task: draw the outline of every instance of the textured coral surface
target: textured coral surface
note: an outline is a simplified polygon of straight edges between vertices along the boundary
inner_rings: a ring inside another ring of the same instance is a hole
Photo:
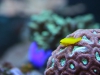
[[[80,29],[71,34],[66,37],[68,37],[72,36],[76,38],[81,37],[82,37],[82,40],[79,42],[75,44],[65,47],[61,45],[58,46],[56,50],[52,53],[52,55],[49,59],[47,65],[47,67],[45,71],[45,75],[100,75],[100,29]]]

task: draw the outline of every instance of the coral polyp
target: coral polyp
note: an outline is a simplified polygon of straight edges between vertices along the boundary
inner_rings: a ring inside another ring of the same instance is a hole
[[[82,39],[78,42],[74,44],[72,44],[66,47],[66,46],[60,44],[54,52],[53,50],[52,56],[48,59],[46,71],[45,69],[45,75],[100,75],[100,42],[99,44],[100,38],[100,29],[80,29],[76,31],[71,34],[70,33],[67,37],[66,35],[66,38],[71,37],[77,38],[82,37]],[[53,59],[53,63],[52,61]]]

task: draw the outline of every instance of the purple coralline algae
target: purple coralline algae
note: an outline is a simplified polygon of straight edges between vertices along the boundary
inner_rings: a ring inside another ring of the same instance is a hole
[[[46,69],[44,73],[44,75],[100,75],[100,29],[80,29],[76,31],[66,37],[66,38],[71,37],[77,38],[81,37],[81,40],[78,42],[74,44],[68,45],[70,46],[65,46],[60,44],[57,48],[52,54],[50,58],[48,60]]]
[[[52,50],[45,50],[41,48],[39,48],[36,42],[32,42],[30,46],[28,56],[29,60],[33,65],[34,67],[39,68],[43,67],[46,62],[46,61],[51,54]]]

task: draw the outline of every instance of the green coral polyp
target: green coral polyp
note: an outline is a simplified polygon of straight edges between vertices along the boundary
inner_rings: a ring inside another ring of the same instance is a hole
[[[52,69],[54,67],[54,63],[52,63],[51,66]]]
[[[75,69],[74,63],[73,65],[71,62],[70,67],[71,69]]]
[[[65,57],[64,59],[63,57],[60,61],[60,65],[63,66],[65,65],[66,61]]]
[[[96,73],[97,71],[98,70],[94,69],[93,72]]]
[[[82,39],[86,40],[90,40],[84,35],[82,38]]]
[[[96,60],[100,62],[100,55],[97,51],[95,54]]]
[[[82,60],[83,65],[87,65],[88,64],[88,60],[84,58]]]
[[[78,48],[81,46],[74,46],[73,51]]]
[[[53,68],[54,66],[54,57],[52,60],[52,63],[50,67]]]
[[[60,53],[64,51],[64,49],[65,51],[67,47],[63,49],[60,49],[58,53]]]
[[[100,41],[99,39],[99,43],[100,45]]]
[[[97,34],[97,32],[95,31],[93,31],[93,34]]]

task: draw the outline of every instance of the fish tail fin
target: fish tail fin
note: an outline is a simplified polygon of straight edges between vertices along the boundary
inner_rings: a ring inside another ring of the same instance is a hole
[[[78,40],[79,41],[83,38],[80,37],[76,39]]]

